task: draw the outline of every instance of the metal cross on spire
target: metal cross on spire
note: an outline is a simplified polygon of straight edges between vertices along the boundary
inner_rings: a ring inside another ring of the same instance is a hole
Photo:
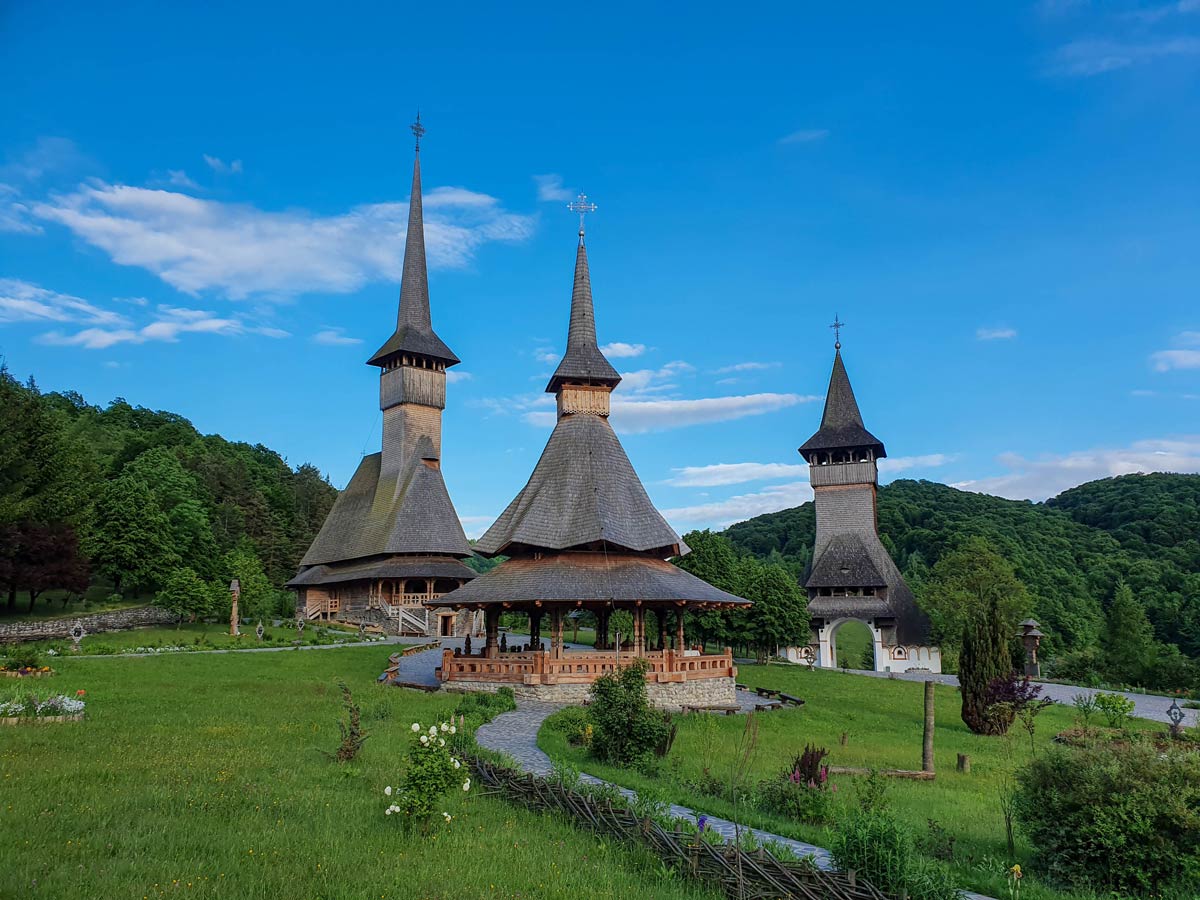
[[[419,111],[418,111],[415,122],[409,127],[415,137],[415,148],[417,152],[419,152],[420,146],[420,138],[426,133],[426,129],[421,124]]]
[[[840,330],[845,327],[845,323],[840,321],[838,315],[835,313],[835,320],[829,327],[835,330],[835,349],[840,350],[841,346],[840,339]]]
[[[570,211],[578,213],[580,217],[580,235],[582,236],[584,232],[584,220],[586,215],[597,210],[597,205],[589,200],[588,196],[584,193],[580,193],[576,199],[568,203],[567,207]]]

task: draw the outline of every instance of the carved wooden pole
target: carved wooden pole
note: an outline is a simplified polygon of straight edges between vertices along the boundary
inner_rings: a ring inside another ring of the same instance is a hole
[[[922,761],[922,771],[934,773],[934,738],[935,716],[935,704],[934,683],[928,679],[924,684],[924,723]]]

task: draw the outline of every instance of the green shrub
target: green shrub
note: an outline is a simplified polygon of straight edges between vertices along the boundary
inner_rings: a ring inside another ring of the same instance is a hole
[[[830,851],[837,867],[855,872],[889,897],[906,895],[912,900],[958,900],[960,894],[950,870],[943,864],[925,858],[918,853],[911,832],[897,821],[891,813],[860,809],[854,811],[836,827],[831,836]]]
[[[1132,717],[1135,707],[1135,702],[1131,699],[1115,693],[1097,693],[1094,698],[1096,707],[1105,718],[1109,726],[1115,728],[1124,727]]]
[[[545,724],[548,729],[564,735],[570,745],[577,746],[585,746],[588,742],[590,722],[588,712],[585,708],[572,706],[563,709],[553,714],[547,719]]]
[[[648,753],[663,755],[668,751],[672,731],[669,716],[649,707],[645,678],[649,666],[645,660],[640,659],[618,672],[603,675],[594,682],[590,690],[592,701],[590,716],[593,726],[592,751],[601,761],[627,766]]]
[[[823,824],[831,820],[834,805],[832,791],[820,786],[811,786],[791,779],[786,772],[777,777],[759,782],[757,794],[757,803],[764,811],[782,815],[801,822],[816,824]]]
[[[35,644],[19,644],[5,651],[9,661],[14,668],[28,667],[33,668],[38,668],[44,665],[41,648]]]
[[[1056,748],[1032,761],[1017,779],[1016,814],[1035,849],[1039,866],[1053,880],[1066,885],[1134,893],[1164,891],[1174,884],[1200,883],[1200,768],[1193,754],[1174,752],[1162,754],[1149,747],[1134,745],[1115,750],[1103,748],[1080,750]]]

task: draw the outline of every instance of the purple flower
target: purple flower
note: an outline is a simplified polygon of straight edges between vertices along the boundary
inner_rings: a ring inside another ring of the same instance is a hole
[[[706,829],[707,821],[707,816],[701,815],[697,820],[698,831],[703,833]]]

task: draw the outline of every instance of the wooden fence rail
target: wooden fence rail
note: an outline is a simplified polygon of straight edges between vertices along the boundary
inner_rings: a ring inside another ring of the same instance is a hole
[[[717,884],[732,900],[776,900],[781,897],[802,900],[887,900],[884,894],[851,873],[821,871],[810,861],[787,862],[779,860],[765,848],[748,852],[730,844],[715,846],[683,832],[668,832],[652,819],[640,819],[625,806],[569,789],[561,784],[475,758],[472,765],[480,782],[510,800],[536,811],[562,813],[586,828],[606,837],[646,845],[665,863],[683,875]]]

